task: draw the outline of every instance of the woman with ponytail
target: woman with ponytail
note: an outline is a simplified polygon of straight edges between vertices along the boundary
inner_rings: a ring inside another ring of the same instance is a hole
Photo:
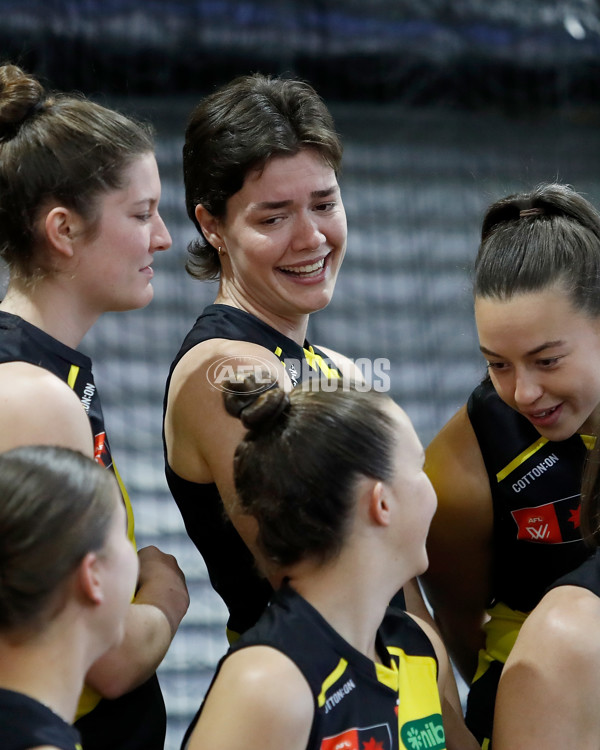
[[[19,447],[0,455],[0,746],[4,750],[81,750],[79,733],[72,725],[86,673],[98,658],[123,640],[129,603],[136,584],[138,567],[135,551],[127,537],[125,511],[115,478],[91,459],[69,449],[46,446]]]
[[[220,663],[209,692],[183,743],[190,750],[206,748],[261,750],[322,750],[335,747],[392,749],[420,747],[425,736],[428,747],[476,748],[475,742],[452,712],[442,715],[440,693],[451,674],[445,651],[433,628],[406,612],[387,607],[396,590],[427,567],[426,534],[437,502],[423,468],[423,451],[408,417],[390,398],[374,392],[358,392],[339,381],[332,388],[313,390],[299,387],[286,394],[277,384],[261,391],[251,378],[228,384],[225,405],[229,414],[239,419],[247,432],[234,453],[234,478],[239,508],[257,526],[256,559],[266,574],[284,581],[256,625],[243,634]]]
[[[481,350],[487,362],[488,375],[474,391],[467,402],[434,439],[427,451],[426,468],[440,502],[427,543],[431,564],[423,580],[447,646],[464,677],[472,682],[467,703],[467,723],[484,748],[490,746],[497,684],[505,662],[525,618],[556,579],[576,569],[589,555],[580,530],[580,493],[583,467],[588,449],[594,445],[600,400],[600,215],[588,201],[565,185],[549,184],[523,194],[509,196],[491,205],[485,215],[474,277],[475,315]]]
[[[9,269],[9,283],[0,307],[0,452],[22,445],[49,444],[76,449],[116,473],[89,357],[76,349],[87,332],[103,313],[141,308],[151,301],[154,254],[168,249],[172,241],[158,211],[160,183],[150,128],[82,97],[45,91],[38,80],[12,64],[0,68],[0,257]],[[125,638],[90,667],[78,712],[78,724],[86,750],[163,750],[166,727],[166,712],[155,673],[189,603],[184,579],[174,558],[151,546],[140,551],[140,581],[128,614]],[[121,485],[130,538],[134,543],[132,510],[125,488]]]

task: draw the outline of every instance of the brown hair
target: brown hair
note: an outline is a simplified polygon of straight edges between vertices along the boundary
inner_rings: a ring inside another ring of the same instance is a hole
[[[275,385],[263,392],[257,392],[255,380],[248,378],[243,382],[230,382],[224,398],[227,411],[240,419],[248,432],[236,449],[234,461],[234,478],[242,509],[258,521],[258,547],[269,565],[286,566],[310,557],[323,561],[333,558],[342,549],[349,523],[353,517],[355,481],[364,476],[388,482],[394,473],[395,428],[393,419],[385,409],[387,397],[373,391],[361,392],[335,381],[325,390],[294,389],[289,395]]]
[[[43,260],[35,256],[35,225],[44,203],[54,200],[75,211],[90,223],[89,231],[93,232],[97,216],[97,201],[102,193],[123,186],[124,173],[135,158],[154,150],[152,134],[150,127],[90,101],[82,96],[46,92],[38,80],[14,65],[0,65],[0,254],[12,272],[30,278],[44,271]]]
[[[61,585],[89,551],[99,551],[104,545],[115,506],[117,492],[115,480],[111,473],[80,453],[68,449],[46,446],[32,446],[13,449],[0,455],[0,630],[38,629],[43,626],[61,593]]]
[[[195,216],[195,208],[201,203],[214,218],[225,217],[227,200],[240,190],[248,173],[253,170],[262,168],[272,156],[293,156],[303,149],[314,149],[337,174],[341,167],[342,148],[332,117],[323,101],[309,84],[298,80],[273,78],[258,73],[237,78],[204,99],[192,113],[186,131],[183,152],[183,165],[187,213],[201,235],[187,247],[189,255],[186,267],[189,274],[198,279],[215,279],[221,273],[218,252],[204,238]]]
[[[600,215],[590,203],[568,186],[557,184],[545,184],[528,193],[511,195],[496,202],[488,208],[483,221],[481,243],[475,265],[474,296],[506,299],[517,293],[539,291],[557,283],[562,284],[575,308],[593,317],[600,316]]]

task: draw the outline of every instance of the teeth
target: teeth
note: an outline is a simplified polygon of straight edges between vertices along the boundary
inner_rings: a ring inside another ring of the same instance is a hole
[[[549,409],[535,414],[534,415],[535,418],[542,418],[549,415],[550,414],[554,411],[556,407],[553,407]]]
[[[280,266],[280,270],[300,274],[305,274],[312,273],[319,270],[323,268],[325,259],[323,258],[310,265],[300,266]]]

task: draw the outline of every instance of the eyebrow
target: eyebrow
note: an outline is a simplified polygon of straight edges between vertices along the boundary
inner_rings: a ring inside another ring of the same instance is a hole
[[[148,204],[150,206],[154,205],[154,204],[158,203],[157,199],[148,197],[149,198],[144,198],[136,201],[131,205],[136,206],[140,206]]]
[[[283,201],[267,201],[256,203],[251,207],[255,210],[274,210],[286,207],[292,204],[293,200],[285,200]],[[338,189],[337,184],[330,187],[320,190],[311,191],[310,195],[311,199],[320,199],[328,197],[335,193]]]
[[[526,356],[530,356],[538,354],[543,351],[547,349],[552,348],[563,345],[566,343],[562,340],[551,341],[545,342],[539,346],[527,352],[526,351]],[[483,354],[499,358],[502,358],[502,355],[496,353],[490,350],[483,346],[480,346],[480,350]]]

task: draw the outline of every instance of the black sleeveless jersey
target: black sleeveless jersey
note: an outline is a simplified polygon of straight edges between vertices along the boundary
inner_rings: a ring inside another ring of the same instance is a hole
[[[382,664],[376,664],[345,641],[310,604],[290,587],[284,586],[276,594],[256,625],[240,637],[218,665],[215,680],[223,663],[230,655],[243,648],[258,645],[265,645],[279,650],[294,662],[309,684],[314,700],[314,715],[306,750],[363,750],[368,747],[377,750],[413,750],[417,748],[445,749],[445,740],[437,682],[438,664],[433,646],[421,628],[404,612],[389,608],[378,632],[376,646]],[[184,747],[202,711],[202,705],[184,739]]]
[[[94,441],[95,461],[114,472],[119,482],[128,517],[128,536],[134,542],[133,514],[127,493],[114,466],[105,429],[100,398],[94,382],[90,358],[71,348],[15,315],[0,311],[0,363],[25,362],[46,369],[68,384],[79,398],[90,420]],[[166,731],[166,712],[158,679],[154,676],[145,683],[128,694],[114,700],[101,700],[99,695],[89,688],[85,688],[79,705],[76,724],[82,734],[85,750],[105,749],[118,750],[163,750]]]
[[[4,750],[27,750],[41,746],[50,746],[60,748],[60,750],[81,750],[80,737],[78,731],[46,706],[30,697],[18,692],[0,688],[0,747]]]
[[[549,587],[550,589],[565,585],[579,586],[587,589],[600,598],[600,549],[596,549],[595,553],[587,560],[575,570],[563,576],[556,581]]]
[[[229,610],[228,629],[232,638],[255,624],[267,604],[272,593],[272,586],[257,572],[252,555],[225,514],[220,496],[215,484],[199,484],[187,481],[176,474],[168,464],[165,447],[166,476],[169,487],[182,515],[187,532],[205,561],[213,588],[222,598]],[[214,304],[206,307],[186,337],[172,364],[166,386],[164,406],[166,411],[169,386],[172,374],[180,359],[197,344],[213,339],[236,340],[260,345],[280,359],[294,385],[305,379],[322,373],[328,377],[339,377],[339,371],[326,355],[306,342],[301,346],[249,313],[224,304]],[[225,362],[222,373],[228,373]]]
[[[589,551],[582,540],[580,530],[580,488],[587,447],[593,439],[577,434],[564,441],[552,442],[542,437],[528,420],[504,403],[497,394],[490,381],[486,380],[475,389],[468,401],[468,414],[477,438],[488,475],[493,503],[493,538],[492,605],[501,601],[516,611],[529,612],[539,602],[548,586],[558,577],[576,568],[589,556]]]

